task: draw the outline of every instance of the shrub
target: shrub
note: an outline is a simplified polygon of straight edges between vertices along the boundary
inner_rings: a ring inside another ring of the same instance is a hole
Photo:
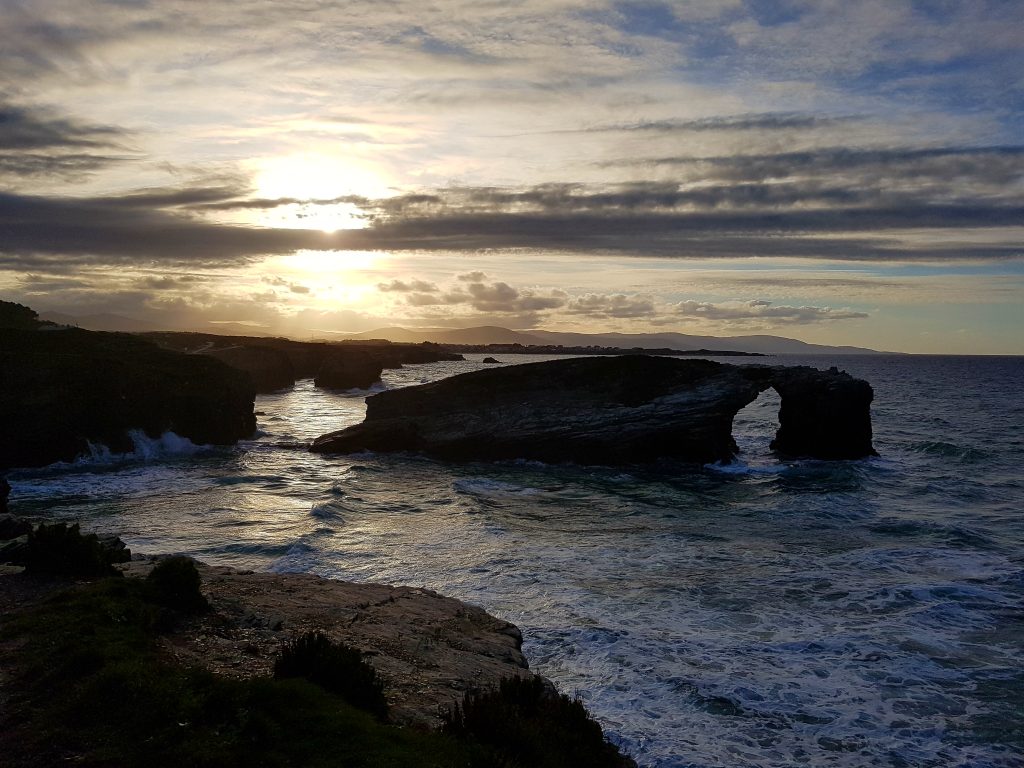
[[[463,705],[446,718],[445,731],[461,739],[475,742],[480,748],[472,766],[499,766],[510,768],[573,768],[577,766],[592,768],[623,768],[636,765],[631,759],[622,755],[615,746],[605,740],[599,724],[592,719],[580,700],[556,692],[540,677],[523,678],[513,677],[502,680],[498,689],[476,694],[467,693]]]
[[[274,677],[278,679],[298,677],[305,678],[327,690],[338,695],[350,704],[373,714],[382,719],[387,716],[387,704],[383,694],[383,687],[373,668],[363,660],[360,651],[344,644],[334,643],[322,632],[309,632],[299,637],[287,646],[275,664]]]
[[[209,603],[200,591],[201,577],[192,559],[184,556],[174,556],[163,559],[155,565],[147,578],[153,600],[163,606],[187,613],[201,613],[210,609]]]
[[[82,535],[78,524],[68,526],[64,523],[56,523],[51,525],[41,524],[29,534],[25,562],[26,571],[33,574],[86,577],[113,575],[120,575],[112,564],[131,557],[127,550],[104,543],[94,534]]]

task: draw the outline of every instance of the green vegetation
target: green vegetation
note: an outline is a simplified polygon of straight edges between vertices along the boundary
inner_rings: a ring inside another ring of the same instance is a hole
[[[192,572],[176,561],[154,579],[107,578],[61,593],[6,619],[0,642],[11,651],[5,653],[5,706],[0,725],[0,750],[5,768],[68,764],[86,767],[144,765],[160,768],[347,767],[502,767],[626,765],[603,757],[618,753],[602,742],[599,727],[587,718],[581,705],[539,695],[531,686],[504,685],[496,698],[472,697],[446,733],[424,733],[388,725],[329,689],[338,686],[335,676],[357,673],[363,662],[353,660],[342,648],[309,636],[291,645],[279,666],[293,669],[327,662],[327,688],[299,677],[234,681],[172,663],[160,649],[160,629],[166,626],[167,596],[186,592],[154,586],[165,581],[192,589]],[[490,716],[510,722],[487,722]]]
[[[174,556],[160,560],[146,578],[152,599],[163,606],[189,614],[202,613],[210,609],[209,603],[200,591],[201,578],[195,564],[190,558],[183,556]]]
[[[377,678],[375,670],[363,661],[361,652],[344,644],[335,644],[322,632],[310,632],[299,637],[285,649],[274,668],[274,678],[279,679],[302,677],[339,696],[349,703],[384,719],[387,715],[387,703],[383,693],[383,686]]]
[[[549,689],[541,678],[534,677],[525,679],[516,677],[503,680],[498,690],[467,696],[463,706],[449,717],[444,731],[477,744],[479,749],[472,763],[474,767],[501,766],[511,768],[575,768],[582,765],[591,768],[621,768],[634,764],[604,739],[600,726],[591,719],[581,701]]]
[[[26,330],[35,330],[40,324],[37,313],[29,307],[14,302],[0,301],[0,328],[10,328]]]
[[[28,546],[23,560],[28,573],[39,575],[77,577],[88,577],[120,574],[112,565],[130,559],[130,552],[126,549],[101,540],[94,534],[81,535],[78,523],[68,526],[64,523],[39,524],[28,536]]]
[[[3,639],[19,642],[11,685],[10,718],[0,730],[0,751],[8,768],[71,763],[81,766],[239,766],[453,766],[466,764],[466,748],[453,738],[390,727],[314,684],[302,679],[233,681],[169,663],[160,654],[157,641],[162,607],[154,602],[151,585],[136,579],[108,579],[59,595],[10,621]]]

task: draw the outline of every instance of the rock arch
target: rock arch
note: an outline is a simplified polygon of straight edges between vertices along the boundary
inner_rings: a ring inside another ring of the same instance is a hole
[[[780,395],[779,428],[769,448],[785,455],[823,459],[856,459],[877,454],[872,445],[872,427],[870,413],[873,391],[868,382],[853,377],[835,367],[823,371],[805,366],[743,366],[739,369],[760,387],[759,392],[772,388]]]
[[[617,357],[575,358],[476,371],[425,385],[386,392],[368,398],[366,420],[358,425],[316,438],[310,449],[315,452],[415,451],[454,460],[534,459],[543,461],[612,464],[632,463],[666,457],[699,462],[730,461],[737,449],[731,433],[733,416],[770,386],[781,394],[780,427],[771,448],[788,455],[827,459],[848,459],[874,455],[871,439],[870,405],[873,395],[870,385],[835,369],[757,365],[736,366],[705,360],[632,355]]]

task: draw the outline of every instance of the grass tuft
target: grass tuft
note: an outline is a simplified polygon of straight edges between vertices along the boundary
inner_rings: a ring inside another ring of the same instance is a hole
[[[94,534],[82,535],[78,523],[69,526],[64,523],[44,524],[39,525],[29,534],[24,564],[27,572],[37,575],[83,578],[120,574],[112,565],[130,559],[130,551],[103,541]]]
[[[302,677],[341,697],[349,703],[382,719],[387,717],[387,703],[383,693],[383,687],[372,666],[363,661],[361,651],[341,643],[333,643],[323,632],[309,632],[294,640],[284,651],[275,664],[274,677],[278,679]]]
[[[480,746],[472,764],[474,768],[575,768],[582,765],[591,768],[623,768],[636,765],[631,759],[623,756],[616,747],[605,740],[599,724],[592,719],[580,700],[555,692],[540,678],[511,677],[501,681],[498,689],[476,694],[467,694],[463,706],[447,716],[445,732]]]
[[[191,558],[183,556],[172,556],[159,561],[148,575],[147,582],[150,587],[153,600],[163,606],[188,614],[204,613],[210,609],[210,605],[200,590],[201,578],[194,562]]]

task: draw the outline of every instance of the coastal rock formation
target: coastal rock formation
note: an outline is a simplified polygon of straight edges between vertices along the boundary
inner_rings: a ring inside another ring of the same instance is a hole
[[[249,375],[257,392],[266,393],[292,386],[296,378],[293,366],[288,356],[280,350],[265,346],[253,345],[251,346],[231,346],[207,350],[203,353]]]
[[[214,357],[237,369],[249,374],[258,392],[265,393],[292,386],[299,379],[313,378],[316,386],[334,389],[366,388],[380,380],[383,369],[399,368],[403,365],[463,359],[462,355],[447,351],[435,344],[393,344],[389,342],[302,342],[279,338],[232,336],[193,333],[156,332],[143,335],[163,347],[189,353]]]
[[[684,360],[645,356],[578,358],[476,371],[429,384],[381,393],[368,399],[365,422],[315,439],[310,450],[319,453],[347,453],[359,451],[419,451],[442,458],[460,460],[530,459],[553,462],[617,464],[647,461],[664,457],[703,463],[730,460],[738,450],[730,432],[734,415],[762,391],[774,386],[782,397],[780,428],[772,447],[785,454],[818,458],[857,458],[873,454],[869,406],[873,395],[870,385],[834,369],[824,373],[807,367],[735,366],[704,360]]]
[[[833,367],[825,372],[805,366],[796,367],[776,366],[771,367],[743,366],[745,375],[776,390],[780,394],[779,428],[770,448],[784,455],[822,459],[854,459],[878,454],[873,449],[870,404],[873,399],[873,390],[867,382],[853,377]]]
[[[0,329],[0,366],[5,380],[0,392],[0,470],[9,467],[41,466],[58,461],[69,461],[88,451],[88,443],[101,443],[117,453],[134,449],[129,430],[141,430],[152,438],[170,430],[199,444],[228,445],[252,434],[255,428],[253,406],[255,393],[248,377],[210,357],[178,354],[133,336],[71,329],[27,331]]]
[[[241,678],[267,676],[283,646],[293,638],[313,629],[325,632],[330,638],[361,650],[383,680],[392,722],[431,728],[440,727],[440,714],[460,703],[465,693],[494,687],[505,676],[533,676],[521,651],[522,636],[518,628],[476,607],[425,589],[334,581],[307,574],[254,573],[196,563],[202,576],[202,590],[213,609],[200,623],[168,638],[167,652],[186,664],[202,666],[222,676]],[[127,575],[144,575],[152,566],[152,561],[136,561],[127,565]]]
[[[335,389],[367,388],[381,380],[382,364],[370,354],[357,350],[340,350],[325,357],[314,380],[315,387]]]

